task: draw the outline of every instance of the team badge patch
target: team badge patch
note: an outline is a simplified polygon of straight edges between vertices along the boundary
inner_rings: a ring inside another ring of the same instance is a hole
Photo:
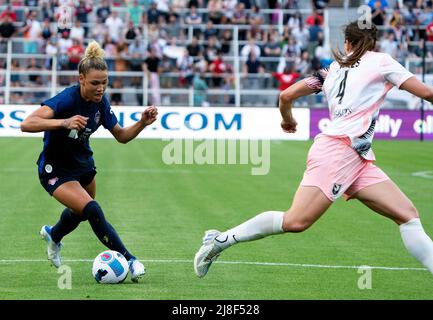
[[[50,179],[48,182],[48,184],[52,186],[55,185],[58,180],[58,177],[57,177]]]
[[[97,111],[97,113],[95,115],[94,119],[96,124],[98,124],[100,120],[101,115],[99,111]]]
[[[332,194],[335,196],[340,192],[342,185],[340,184],[336,184],[336,182],[333,186],[332,190]]]

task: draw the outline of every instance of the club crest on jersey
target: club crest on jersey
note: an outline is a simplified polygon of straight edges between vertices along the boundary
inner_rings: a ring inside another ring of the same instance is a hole
[[[53,170],[52,166],[49,164],[48,163],[45,167],[45,171],[48,173],[51,173]]]
[[[98,124],[100,120],[101,115],[99,111],[97,111],[94,118],[95,123]]]

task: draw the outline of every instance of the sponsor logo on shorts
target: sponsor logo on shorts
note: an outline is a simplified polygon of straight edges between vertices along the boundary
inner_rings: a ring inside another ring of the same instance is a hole
[[[333,186],[332,190],[332,194],[335,196],[338,195],[339,191],[340,192],[342,185],[340,184],[336,184],[336,182]]]

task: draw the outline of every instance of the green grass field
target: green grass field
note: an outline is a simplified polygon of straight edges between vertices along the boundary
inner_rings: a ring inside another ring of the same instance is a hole
[[[308,149],[312,142],[271,142],[271,170],[267,176],[251,176],[251,165],[165,165],[161,158],[162,151],[168,142],[156,140],[136,140],[127,145],[121,145],[110,139],[92,139],[92,144],[98,169],[97,182],[97,199],[109,220],[115,227],[129,250],[144,262],[148,272],[141,283],[133,284],[129,278],[121,285],[101,285],[96,283],[91,274],[92,259],[105,249],[93,234],[89,225],[85,223],[64,239],[63,260],[72,269],[72,289],[58,289],[58,280],[61,275],[46,261],[45,244],[37,235],[42,224],[55,224],[62,209],[61,205],[49,196],[39,184],[35,162],[42,146],[41,138],[0,138],[0,174],[0,218],[0,299],[144,299],[148,300],[185,299],[266,299],[433,299],[433,276],[408,254],[402,243],[398,228],[393,222],[375,214],[358,202],[339,199],[319,221],[304,233],[280,235],[232,247],[223,254],[204,279],[198,279],[193,272],[192,260],[205,230],[211,228],[225,230],[261,212],[271,210],[286,210],[301,179]],[[418,209],[426,232],[433,237],[433,143],[376,141],[374,147],[379,166],[391,177],[412,200]],[[372,269],[372,288],[362,290],[357,287],[361,275],[356,267],[361,265],[376,267],[396,267],[409,269]],[[420,171],[430,171],[430,178],[411,175]]]

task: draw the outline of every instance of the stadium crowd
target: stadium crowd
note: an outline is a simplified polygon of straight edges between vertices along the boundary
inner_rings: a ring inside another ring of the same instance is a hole
[[[324,20],[323,11],[329,0],[312,0],[310,13],[300,13],[298,0],[276,1],[266,0],[106,0],[94,1],[54,0],[1,1],[0,28],[0,53],[7,53],[7,39],[14,38],[13,52],[31,55],[44,54],[45,58],[12,58],[11,87],[28,86],[41,86],[49,82],[50,78],[37,74],[38,70],[52,70],[52,56],[57,56],[57,70],[76,70],[86,44],[91,39],[98,41],[105,51],[109,70],[119,72],[126,71],[147,72],[150,86],[155,90],[150,101],[158,106],[162,103],[158,88],[195,88],[194,105],[216,102],[232,104],[235,97],[231,94],[222,97],[223,101],[211,100],[218,98],[206,96],[207,89],[229,90],[234,88],[234,56],[237,51],[241,57],[242,88],[247,89],[276,88],[282,90],[318,69],[328,66],[332,61],[332,53],[324,40]],[[372,20],[381,28],[381,40],[378,44],[378,50],[389,53],[404,65],[406,57],[421,57],[423,44],[410,44],[424,38],[433,42],[433,1],[417,0],[396,1],[391,7],[387,0],[371,0],[367,3],[372,9]],[[143,85],[141,77],[135,76],[124,78],[110,76],[111,88],[120,89],[127,86],[139,88]],[[23,93],[15,90],[11,96],[11,103],[23,103],[30,98],[37,104],[46,93]],[[114,90],[111,97],[113,104],[123,104],[122,93]],[[59,78],[60,85],[68,86],[74,80],[74,76],[63,76]],[[239,29],[238,38],[239,48],[234,48],[234,25]],[[278,9],[292,9],[283,13],[282,29],[278,27],[280,23]],[[0,67],[6,69],[6,58],[0,58]],[[31,70],[36,74],[13,73],[21,70]],[[5,86],[5,77],[3,73],[0,85]],[[141,104],[141,96],[137,93],[137,102]],[[427,49],[427,56],[432,57],[431,51]],[[254,96],[249,96],[250,101],[254,101]],[[420,64],[414,66],[419,69]]]

